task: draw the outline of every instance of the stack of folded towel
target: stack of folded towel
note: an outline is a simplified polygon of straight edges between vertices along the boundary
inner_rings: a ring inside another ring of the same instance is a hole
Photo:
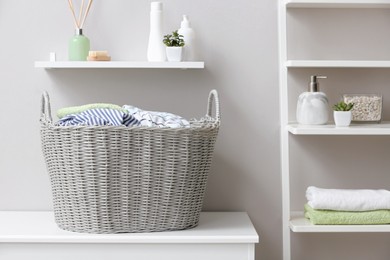
[[[60,120],[55,124],[61,126],[138,126],[142,126],[164,128],[162,127],[171,128],[178,128],[182,127],[186,128],[190,127],[190,123],[185,119],[177,115],[164,112],[146,111],[136,107],[126,105],[122,107],[113,104],[99,103],[91,104],[80,106],[63,108],[58,110],[57,115]]]
[[[308,202],[304,207],[305,211],[305,217],[309,219],[313,224],[326,225],[358,225],[381,224],[390,224],[390,191],[386,190],[351,189],[324,189],[311,186],[307,188],[306,195]]]

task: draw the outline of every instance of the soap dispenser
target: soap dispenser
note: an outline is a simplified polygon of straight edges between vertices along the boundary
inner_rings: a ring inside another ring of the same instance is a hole
[[[328,120],[329,106],[327,97],[324,93],[319,91],[319,86],[318,79],[324,79],[328,77],[324,76],[315,76],[311,76],[308,92],[305,92],[300,95],[298,99],[297,106],[296,116],[299,124],[310,125],[319,125],[326,124]]]
[[[184,49],[184,61],[196,61],[197,59],[196,51],[195,34],[194,30],[190,27],[190,22],[187,15],[183,15],[183,20],[182,20],[180,29],[178,31],[179,34],[182,35],[185,42]]]

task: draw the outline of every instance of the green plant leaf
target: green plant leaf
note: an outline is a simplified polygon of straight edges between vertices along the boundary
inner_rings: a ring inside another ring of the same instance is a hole
[[[354,104],[352,103],[348,103],[348,104],[343,101],[340,101],[340,102],[336,104],[333,106],[333,110],[338,111],[349,111],[353,108]]]

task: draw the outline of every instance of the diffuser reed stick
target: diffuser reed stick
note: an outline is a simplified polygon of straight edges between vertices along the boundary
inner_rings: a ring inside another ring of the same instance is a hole
[[[84,0],[81,1],[81,7],[80,5],[78,20],[76,17],[74,5],[72,0],[68,0],[69,6],[71,10],[72,15],[74,20],[75,25],[77,29],[82,29],[84,25],[86,19],[89,13],[93,0],[89,0],[85,12],[84,11],[84,4]],[[84,13],[84,15],[83,16],[83,11]]]
[[[84,7],[84,0],[82,0],[80,10],[79,12],[78,23],[80,26],[81,17],[82,19],[82,14]]]
[[[93,1],[94,0],[89,0],[85,14],[82,22],[80,28],[82,28],[87,17],[91,6]]]
[[[74,8],[72,0],[68,0],[69,6],[71,10],[73,16],[74,22],[77,28],[81,28],[79,26],[79,24],[76,18],[75,11],[74,13]]]

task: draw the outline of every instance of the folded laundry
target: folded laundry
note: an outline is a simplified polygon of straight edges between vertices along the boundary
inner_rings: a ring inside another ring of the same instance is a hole
[[[128,105],[122,107],[131,115],[138,120],[141,126],[156,127],[167,127],[171,128],[190,127],[190,123],[185,119],[177,115],[165,112],[146,111],[136,107]]]
[[[96,103],[92,104],[89,104],[80,106],[68,107],[60,109],[57,112],[57,117],[60,119],[68,115],[80,113],[90,109],[104,108],[105,109],[112,109],[124,112],[125,113],[127,113],[127,111],[121,107],[117,105],[113,104],[105,103]]]
[[[390,210],[384,210],[362,211],[358,212],[344,211],[320,210],[315,210],[307,204],[304,206],[305,212],[305,217],[310,220],[311,223],[317,225],[360,225],[383,224],[390,224]]]
[[[308,205],[314,209],[322,209],[346,211],[365,211],[383,209],[390,209],[390,191],[381,189],[382,190],[356,189],[324,189],[311,186],[306,189],[306,197],[308,201]]]
[[[91,126],[104,125],[118,126],[122,125],[127,126],[137,126],[156,127],[179,128],[183,127],[185,128],[190,127],[190,123],[185,119],[177,115],[165,112],[146,111],[134,106],[126,105],[122,107],[113,104],[99,103],[93,104],[65,108],[58,110],[57,115],[60,119],[57,123],[57,125],[64,126],[72,126],[87,125]]]
[[[118,126],[122,125],[126,126],[139,125],[139,121],[134,118],[133,116],[119,110],[103,108],[98,108],[96,109],[91,109],[84,111],[80,113],[68,115],[64,117],[57,122],[57,125],[64,126],[79,126],[83,125],[94,126]]]

